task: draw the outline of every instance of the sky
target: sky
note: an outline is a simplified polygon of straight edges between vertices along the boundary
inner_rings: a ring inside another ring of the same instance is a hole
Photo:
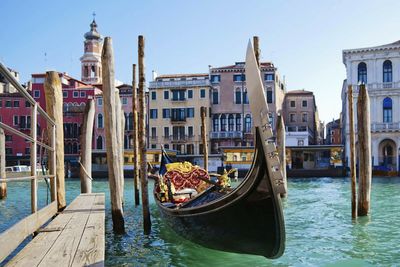
[[[314,92],[321,120],[326,123],[339,116],[341,109],[341,88],[346,75],[345,67],[342,62],[342,50],[387,44],[400,39],[400,1],[379,0],[381,1],[359,0],[354,1],[330,0],[319,1],[307,0],[249,0],[245,1],[231,0],[114,0],[60,0],[56,1],[0,0],[1,19],[0,34],[0,61],[7,66],[20,72],[22,84],[28,81],[32,73],[40,73],[50,70],[66,72],[73,77],[80,79],[80,58],[83,54],[83,34],[88,31],[95,11],[99,31],[102,36],[112,36],[115,59],[116,79],[130,84],[132,79],[132,64],[137,62],[137,35],[145,35],[145,56],[146,80],[151,81],[151,71],[155,70],[159,74],[198,73],[207,73],[209,65],[216,67],[234,64],[234,62],[244,61],[248,39],[256,35],[260,37],[261,61],[272,61],[286,82],[288,90],[306,89]]]

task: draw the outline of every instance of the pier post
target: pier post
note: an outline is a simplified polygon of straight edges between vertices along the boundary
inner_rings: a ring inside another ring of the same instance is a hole
[[[355,142],[354,124],[353,95],[353,90],[351,85],[348,86],[348,91],[347,95],[348,99],[348,104],[349,124],[350,146],[350,165],[351,187],[351,199],[352,217],[354,220],[357,216],[357,203],[356,180],[356,175]]]
[[[31,176],[35,177],[31,180],[31,213],[35,213],[37,210],[37,156],[37,103],[36,103],[32,106],[31,111],[31,132],[30,134],[33,140],[31,144],[30,150],[30,154],[31,160],[30,158]]]
[[[113,229],[115,233],[121,234],[125,233],[125,228],[123,215],[122,200],[120,189],[121,187],[120,183],[121,183],[119,163],[119,154],[117,138],[117,124],[119,123],[117,119],[115,101],[115,83],[114,60],[112,44],[112,39],[109,37],[105,37],[102,52],[102,69],[103,93],[104,105],[106,145],[109,184],[113,225]]]
[[[206,119],[207,113],[206,115],[207,109],[207,108],[203,106],[201,108],[201,131],[203,147],[203,151],[204,167],[205,170],[208,171],[208,151],[207,134],[207,130]]]
[[[84,112],[84,118],[82,126],[81,137],[81,154],[80,173],[81,189],[81,193],[92,193],[92,147],[93,129],[95,114],[95,108],[94,99],[89,99]]]
[[[139,140],[140,159],[141,191],[142,198],[143,218],[143,225],[145,234],[149,234],[151,230],[151,223],[149,206],[148,193],[148,181],[147,160],[146,153],[147,149],[146,138],[146,110],[145,87],[145,68],[144,61],[145,53],[144,54],[145,43],[144,38],[141,34],[138,38],[138,56],[139,78],[139,119],[138,117],[139,125],[139,130],[138,134]]]
[[[287,197],[288,190],[287,189],[287,185],[286,164],[286,153],[285,134],[286,136],[285,130],[285,126],[283,116],[280,114],[277,119],[277,137],[276,135],[277,141],[277,145],[280,162],[283,177],[284,189],[285,193],[281,194],[281,197]]]
[[[133,64],[132,69],[132,97],[133,119],[133,128],[132,132],[133,140],[133,163],[134,171],[133,175],[134,183],[134,193],[135,205],[139,205],[140,203],[139,192],[138,184],[139,186],[139,162],[138,139],[138,111],[137,106],[136,73],[136,64]]]
[[[0,128],[0,177],[1,179],[5,179],[6,177],[6,173],[5,168],[6,164],[5,145],[5,135],[4,130]],[[7,185],[5,181],[1,181],[3,182],[0,182],[0,199],[3,199],[7,197]]]
[[[124,116],[122,111],[122,107],[120,98],[119,91],[117,88],[115,91],[115,104],[116,110],[117,132],[117,139],[118,157],[119,161],[118,165],[120,170],[120,185],[121,199],[123,205],[124,203],[124,159],[123,155],[124,151]]]
[[[365,216],[369,213],[370,205],[370,200],[371,184],[372,174],[371,151],[371,145],[370,102],[368,93],[366,87],[362,84],[360,87],[358,96],[357,111],[358,140],[359,148],[359,173],[358,208],[358,216]]]
[[[51,173],[56,175],[56,189],[58,205],[58,210],[62,210],[66,207],[65,190],[65,181],[64,158],[64,144],[63,121],[63,99],[61,82],[57,71],[47,71],[44,86],[45,91],[46,105],[46,110],[50,117],[55,121],[55,160],[56,170],[52,170],[54,167],[53,161],[54,157],[49,157],[49,168]],[[51,125],[48,126],[49,141],[53,138],[52,132],[53,130]]]
[[[257,36],[253,36],[253,46],[258,67],[260,67],[260,56],[259,41],[259,37]]]

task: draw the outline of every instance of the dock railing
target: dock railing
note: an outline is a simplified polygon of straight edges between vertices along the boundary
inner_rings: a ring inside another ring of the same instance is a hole
[[[56,168],[56,156],[55,152],[56,140],[56,127],[55,123],[43,109],[34,99],[24,87],[19,84],[19,83],[5,66],[0,61],[0,72],[8,82],[10,82],[16,89],[31,105],[31,119],[30,136],[4,123],[0,122],[0,128],[7,132],[9,132],[21,137],[30,142],[30,161],[31,171],[30,176],[15,178],[0,177],[0,183],[27,180],[31,181],[31,214],[18,222],[2,233],[0,233],[0,263],[23,242],[23,240],[36,231],[57,213],[57,205],[56,182],[55,172]],[[37,185],[38,179],[45,179],[50,178],[51,203],[37,211]],[[47,175],[38,175],[37,170],[37,148],[38,146],[47,150],[52,160],[50,161],[52,165],[51,172]],[[37,140],[37,115],[41,115],[51,127],[51,134],[49,140],[49,145]],[[0,160],[4,161],[7,159],[3,158]]]

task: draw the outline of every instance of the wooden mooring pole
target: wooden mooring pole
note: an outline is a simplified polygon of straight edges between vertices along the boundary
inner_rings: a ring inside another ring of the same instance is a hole
[[[257,64],[260,68],[260,56],[259,41],[259,37],[257,36],[253,36],[253,46],[255,54],[256,62],[257,60]]]
[[[286,135],[285,131],[285,127],[284,123],[283,116],[280,114],[277,119],[277,137],[276,135],[277,141],[277,148],[279,156],[282,173],[285,193],[280,195],[282,196],[280,197],[287,197],[288,190],[287,189],[287,185],[286,164],[286,152],[285,135]]]
[[[133,119],[133,129],[132,133],[133,139],[133,156],[134,154],[133,163],[134,171],[133,175],[134,183],[134,195],[135,205],[139,205],[140,203],[139,190],[139,162],[138,139],[138,109],[137,98],[136,75],[136,64],[133,64],[132,69],[132,97]]]
[[[0,177],[1,179],[5,179],[6,177],[6,173],[5,168],[6,164],[5,145],[5,135],[4,130],[0,128]],[[5,199],[7,196],[7,185],[5,181],[1,181],[3,182],[0,182],[0,199]]]
[[[118,144],[117,139],[117,124],[119,123],[117,119],[117,112],[115,104],[115,83],[114,60],[112,44],[112,39],[109,37],[105,37],[103,46],[102,57],[102,69],[103,93],[104,105],[106,145],[109,184],[113,225],[113,229],[115,233],[121,234],[125,233],[125,228],[123,214],[121,191],[120,165]]]
[[[119,93],[118,89],[116,89],[115,92],[115,105],[116,109],[117,133],[117,140],[118,156],[120,172],[119,179],[120,177],[120,191],[122,204],[124,204],[124,126],[125,122]]]
[[[55,136],[53,134],[53,126],[48,125],[48,130],[49,140],[53,140],[55,137],[55,156],[49,158],[49,167],[50,173],[55,173],[56,177],[56,186],[58,206],[59,211],[63,210],[66,206],[65,191],[65,180],[64,157],[64,144],[63,121],[63,96],[61,83],[58,72],[54,71],[48,71],[46,75],[44,87],[45,91],[46,105],[46,110],[49,115],[55,122]],[[53,162],[55,157],[56,162],[56,171],[53,170],[54,166]]]
[[[358,216],[364,216],[368,215],[370,207],[370,202],[371,182],[372,178],[371,145],[371,135],[370,112],[370,102],[368,93],[366,87],[362,84],[359,88],[357,107],[358,144],[359,146],[359,177],[358,200]]]
[[[208,170],[208,151],[207,132],[206,118],[207,116],[207,108],[203,106],[201,108],[201,132],[203,147],[203,152],[204,168],[207,172]]]
[[[351,187],[351,198],[352,218],[356,220],[357,214],[357,202],[356,179],[356,174],[355,143],[354,123],[353,94],[353,90],[351,85],[349,85],[348,88],[348,104],[349,124],[350,146],[350,165]]]
[[[81,152],[80,173],[81,189],[81,193],[92,193],[92,147],[93,129],[95,114],[95,108],[94,99],[90,99],[87,104],[84,113],[84,117],[81,134]]]
[[[146,112],[145,89],[145,70],[144,59],[145,55],[144,53],[145,43],[144,38],[141,34],[138,38],[138,56],[139,78],[139,119],[139,130],[138,134],[139,140],[140,160],[141,192],[142,199],[143,217],[143,225],[145,234],[149,234],[151,230],[151,223],[149,206],[148,191],[148,179],[146,150]]]

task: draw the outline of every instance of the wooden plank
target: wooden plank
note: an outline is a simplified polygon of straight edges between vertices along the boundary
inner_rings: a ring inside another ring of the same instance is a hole
[[[7,191],[6,176],[5,165],[6,167],[5,140],[5,134],[3,129],[1,127],[0,129],[0,199],[3,199],[7,197]]]
[[[62,213],[65,214],[72,213],[72,217],[69,221],[48,252],[38,266],[55,266],[59,267],[64,266],[69,266],[71,265],[82,236],[93,204],[95,199],[95,195],[90,194],[88,195],[81,195],[75,200],[78,201],[78,207],[72,210],[67,211]]]
[[[16,249],[23,240],[35,231],[57,213],[57,205],[56,201],[51,203],[37,212],[26,217],[0,235],[0,262],[4,260],[10,253]]]
[[[103,195],[97,195],[95,200],[87,223],[78,248],[73,261],[72,266],[86,266],[95,264],[97,266],[103,266],[105,257],[104,253],[105,243],[105,196]]]

